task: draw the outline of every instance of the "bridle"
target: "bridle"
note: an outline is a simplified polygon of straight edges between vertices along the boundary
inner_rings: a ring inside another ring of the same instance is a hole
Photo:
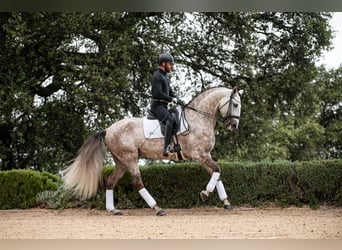
[[[239,120],[240,118],[240,116],[234,115],[232,115],[233,103],[233,99],[240,104],[240,101],[236,100],[234,96],[234,92],[233,91],[228,101],[223,104],[223,105],[219,107],[219,111],[226,105],[228,104],[227,112],[226,116],[225,116],[221,118],[225,125],[228,126],[233,118]],[[238,93],[240,96],[239,92],[235,92]]]
[[[218,110],[221,111],[221,110],[224,106],[228,104],[227,113],[224,117],[218,118],[219,117],[215,114],[212,114],[189,106],[187,105],[184,106],[184,108],[187,108],[192,110],[196,112],[212,119],[219,120],[220,120],[226,124],[226,125],[230,123],[232,119],[236,119],[239,120],[240,118],[240,116],[232,115],[233,103],[233,99],[239,103],[241,102],[234,98],[234,92],[232,92],[230,97],[228,101],[221,105]],[[240,96],[239,92],[235,92],[238,93]]]

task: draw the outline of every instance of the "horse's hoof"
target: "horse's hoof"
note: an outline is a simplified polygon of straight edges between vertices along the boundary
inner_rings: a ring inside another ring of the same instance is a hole
[[[229,210],[233,210],[233,208],[231,204],[225,204],[224,207],[224,209]]]
[[[109,212],[116,216],[121,216],[124,214],[119,210],[116,209],[112,210],[108,210],[108,212]]]
[[[166,213],[163,209],[159,209],[156,214],[158,216],[162,216],[166,215]]]
[[[120,211],[119,211],[112,213],[116,216],[122,216],[124,214]]]
[[[201,191],[200,196],[203,202],[204,202],[208,199],[209,195],[210,194],[206,191]]]

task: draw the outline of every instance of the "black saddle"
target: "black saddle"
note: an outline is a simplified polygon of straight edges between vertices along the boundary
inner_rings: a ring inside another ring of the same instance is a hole
[[[150,109],[147,109],[147,119],[152,120],[158,119],[157,118],[154,114]]]

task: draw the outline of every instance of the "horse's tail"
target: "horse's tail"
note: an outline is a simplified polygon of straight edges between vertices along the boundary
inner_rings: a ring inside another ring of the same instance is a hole
[[[103,162],[105,155],[105,146],[103,141],[106,131],[101,131],[91,136],[84,142],[72,164],[67,167],[65,171],[64,182],[64,186],[66,189],[71,191],[73,195],[77,197],[82,199],[86,199],[90,198],[96,194],[99,185],[102,181],[102,172]]]

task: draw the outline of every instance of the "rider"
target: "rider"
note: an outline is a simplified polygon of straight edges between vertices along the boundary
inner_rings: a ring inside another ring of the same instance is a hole
[[[167,73],[171,72],[174,64],[174,59],[172,55],[168,53],[164,53],[159,56],[158,63],[159,67],[152,77],[152,99],[151,110],[153,114],[157,117],[159,121],[165,124],[165,130],[164,147],[163,156],[168,156],[170,149],[170,145],[173,129],[176,124],[176,122],[173,117],[168,110],[168,103],[171,102],[174,104],[185,105],[176,95],[170,86],[170,82]]]

